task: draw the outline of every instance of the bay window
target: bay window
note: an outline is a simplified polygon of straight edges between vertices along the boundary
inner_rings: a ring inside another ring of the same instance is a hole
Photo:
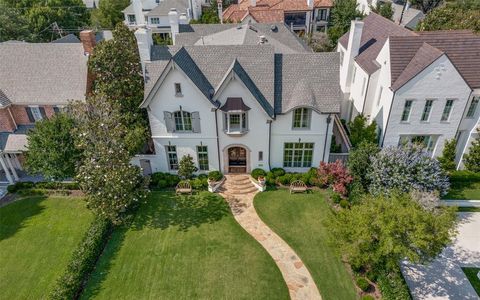
[[[248,129],[247,119],[247,115],[246,111],[241,113],[226,113],[224,114],[225,126],[225,131],[228,133],[242,133],[247,131]]]

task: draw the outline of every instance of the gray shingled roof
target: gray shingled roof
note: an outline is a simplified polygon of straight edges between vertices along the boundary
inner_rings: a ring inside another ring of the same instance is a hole
[[[85,99],[87,79],[87,58],[84,54],[82,43],[1,43],[0,49],[0,89],[6,98],[13,104],[62,105],[67,104],[69,100],[81,100]]]
[[[297,106],[308,106],[320,112],[327,113],[338,113],[340,109],[340,103],[342,98],[339,85],[339,53],[331,53],[275,54],[273,45],[243,45],[241,46],[192,46],[154,47],[152,53],[152,62],[146,64],[145,98],[149,95],[158,79],[164,71],[170,60],[175,61],[180,67],[192,80],[207,98],[211,100],[212,92],[219,87],[228,73],[233,71],[240,78],[270,116],[287,112]]]
[[[69,34],[65,36],[55,40],[50,43],[80,43],[81,41],[73,34]]]
[[[180,32],[176,37],[176,45],[254,45],[258,44],[261,36],[265,36],[266,40],[265,44],[273,45],[276,53],[288,53],[311,52],[311,49],[300,39],[283,23],[273,24],[246,24],[242,25],[232,24],[198,24],[180,25]]]
[[[146,14],[146,15],[150,17],[159,16],[167,16],[171,8],[176,8],[177,12],[180,13],[185,13],[187,12],[188,4],[187,0],[162,0],[159,4]]]

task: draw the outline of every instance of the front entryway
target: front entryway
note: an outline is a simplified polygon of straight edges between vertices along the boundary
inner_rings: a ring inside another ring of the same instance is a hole
[[[244,148],[239,146],[235,146],[228,149],[228,172],[231,173],[247,173],[247,150]]]

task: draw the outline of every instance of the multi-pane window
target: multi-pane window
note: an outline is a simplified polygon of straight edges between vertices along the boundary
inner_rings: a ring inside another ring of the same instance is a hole
[[[284,159],[283,167],[311,167],[312,165],[313,153],[314,143],[284,143]]]
[[[401,136],[399,141],[399,145],[404,145],[410,143],[421,146],[428,152],[433,152],[434,149],[436,145],[438,138],[438,136],[425,135],[416,135],[412,136]]]
[[[197,146],[197,152],[198,160],[199,170],[204,171],[210,170],[209,169],[208,150],[207,147],[208,146]]]
[[[43,119],[43,116],[42,115],[39,107],[30,107],[30,110],[35,121],[39,121]]]
[[[132,25],[136,23],[136,20],[135,15],[131,14],[129,14],[130,15],[127,15],[128,22],[131,26]]]
[[[473,98],[468,110],[467,113],[466,117],[470,118],[474,116],[478,105],[480,101],[480,96],[477,96]]]
[[[318,10],[317,21],[326,21],[327,19],[327,10],[325,9],[320,9]]]
[[[408,121],[409,119],[410,114],[412,105],[413,104],[413,100],[406,100],[405,102],[404,109],[402,114],[401,121],[404,122]]]
[[[156,25],[160,24],[160,19],[157,17],[154,17],[150,18],[150,21],[152,25]]]
[[[448,121],[450,116],[451,111],[453,106],[454,100],[450,99],[447,99],[444,109],[442,114],[441,121]]]
[[[293,127],[295,129],[302,129],[309,128],[310,126],[310,109],[306,108],[298,108],[294,110]]]
[[[247,130],[247,117],[246,113],[226,113],[225,116],[225,130],[228,132],[243,132]]]
[[[183,111],[176,111],[175,113],[174,111],[175,130],[178,131],[192,131],[192,124],[191,115],[189,112]]]
[[[426,100],[424,108],[421,119],[421,121],[428,121],[429,119],[429,118],[433,103],[433,100]]]
[[[168,161],[170,171],[171,170],[177,170],[178,168],[178,159],[177,155],[176,146],[168,145],[170,146],[166,146],[167,159]]]

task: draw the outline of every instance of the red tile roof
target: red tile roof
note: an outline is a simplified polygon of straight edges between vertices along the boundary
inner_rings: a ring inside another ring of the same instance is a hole
[[[251,15],[258,23],[284,22],[284,12],[295,11],[307,11],[311,10],[308,6],[306,0],[257,0],[255,7],[251,6],[251,0],[241,0],[236,4],[231,5],[224,11],[223,16],[224,20],[230,20],[228,21],[238,22],[244,19],[247,15]],[[325,8],[333,7],[333,0],[314,0],[314,8],[326,7]]]

